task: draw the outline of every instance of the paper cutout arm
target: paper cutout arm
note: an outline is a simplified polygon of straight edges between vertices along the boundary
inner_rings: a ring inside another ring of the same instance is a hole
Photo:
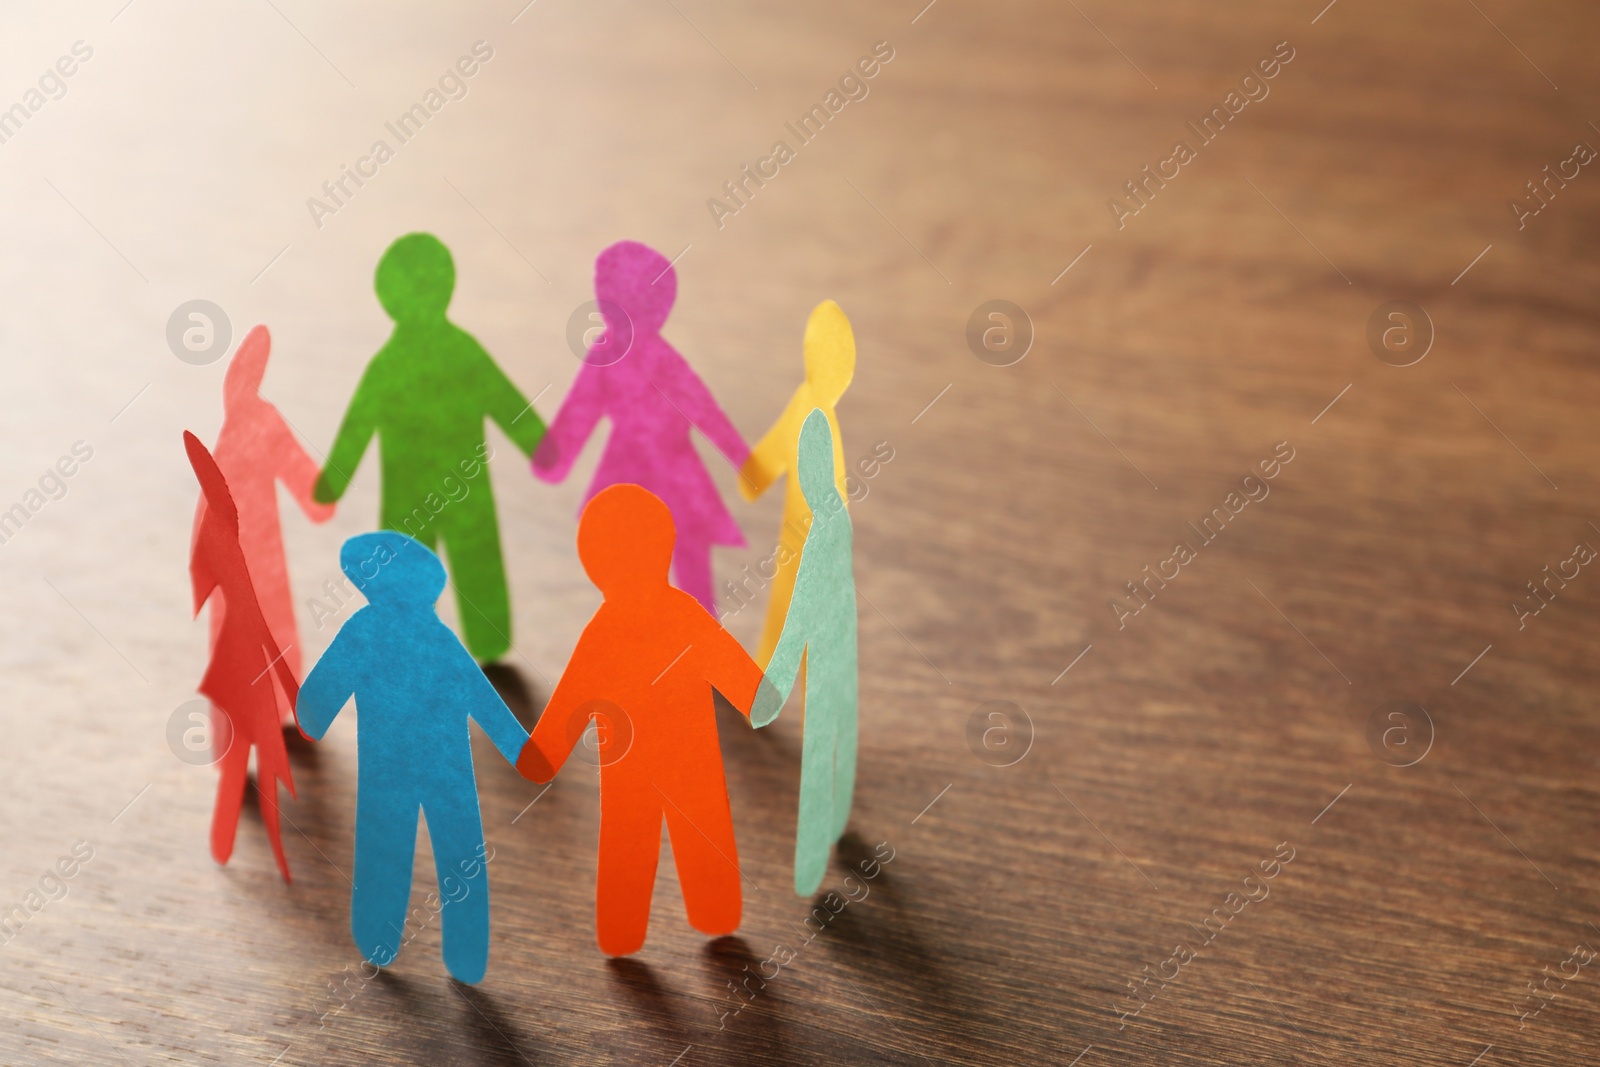
[[[583,731],[571,729],[569,723],[584,701],[584,694],[593,691],[596,681],[587,665],[594,658],[585,648],[585,642],[581,639],[526,744],[515,761],[517,769],[522,776],[538,783],[549,782],[562,767]]]
[[[777,718],[792,692],[807,645],[809,619],[804,612],[796,612],[797,600],[791,599],[779,640],[769,661],[762,686],[750,714],[751,724],[758,728],[768,725]],[[803,588],[802,581],[807,569],[808,556],[802,552],[799,575],[796,581],[796,588]]]
[[[369,364],[349,405],[323,469],[315,484],[312,496],[317,503],[333,504],[343,495],[369,443],[376,432],[380,405],[376,392],[374,364]]]
[[[533,470],[537,477],[552,484],[561,482],[569,472],[604,413],[604,401],[598,367],[584,363],[533,459]]]
[[[464,676],[470,679],[470,715],[485,732],[502,756],[510,763],[516,764],[530,734],[522,727],[488,679],[473,663],[473,669]]]
[[[320,740],[344,706],[353,696],[358,657],[351,648],[352,642],[346,631],[357,621],[352,619],[335,637],[332,643],[313,667],[300,688],[295,706],[297,720],[302,734],[310,740]]]
[[[335,512],[333,505],[317,501],[313,495],[320,471],[312,458],[277,411],[272,411],[274,449],[279,460],[277,476],[306,515],[314,523],[326,522]]]
[[[655,383],[696,429],[710,441],[735,469],[742,468],[750,454],[750,449],[743,437],[716,401],[704,383],[687,363],[681,357],[664,361]]]
[[[294,707],[299,697],[299,683],[288,664],[284,654],[277,646],[269,631],[263,631],[263,650],[268,659],[271,671],[275,674],[290,707]],[[293,787],[291,782],[290,789],[293,796]]]
[[[704,650],[704,668],[707,681],[726,697],[741,714],[750,717],[759,691],[766,691],[762,670],[732,635],[718,623],[707,615],[705,623],[696,639],[697,651]]]
[[[534,454],[546,432],[546,424],[518,389],[486,353],[482,353],[483,363],[481,389],[481,400],[485,411],[513,441],[524,454],[530,457]]]
[[[791,443],[787,438],[797,432],[793,428],[796,422],[792,412],[801,398],[796,394],[773,425],[753,447],[741,469],[740,491],[745,500],[754,500],[787,471],[789,447]]]

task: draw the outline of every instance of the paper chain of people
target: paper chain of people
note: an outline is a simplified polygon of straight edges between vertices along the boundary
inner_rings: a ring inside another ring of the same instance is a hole
[[[742,918],[740,872],[711,696],[713,686],[759,728],[774,720],[801,676],[805,705],[794,881],[797,894],[815,893],[850,813],[858,741],[856,608],[842,446],[834,409],[854,373],[855,347],[848,319],[832,300],[813,309],[804,334],[805,377],[780,418],[752,450],[685,360],[660,334],[677,294],[673,265],[642,243],[618,242],[596,259],[596,293],[604,327],[549,429],[479,343],[445,315],[454,287],[454,261],[438,238],[417,232],[395,240],[377,265],[376,293],[395,330],[367,367],[321,471],[259,390],[270,346],[260,325],[241,342],[224,378],[225,419],[213,452],[187,431],[184,442],[201,490],[190,557],[196,614],[209,599],[211,660],[198,689],[211,703],[220,774],[210,845],[217,863],[230,859],[254,747],[261,814],[283,879],[291,878],[279,831],[278,782],[294,793],[283,730],[319,740],[350,699],[360,708],[352,937],[368,962],[385,967],[397,956],[409,896],[419,809],[426,818],[443,896],[443,959],[453,978],[475,984],[486,973],[490,893],[467,719],[475,719],[501,754],[533,782],[551,781],[591,722],[596,720],[602,797],[596,908],[598,945],[609,956],[632,954],[644,944],[664,818],[691,926],[710,936],[732,933]],[[603,416],[612,431],[580,514],[577,541],[582,566],[604,597],[530,736],[478,667],[510,649],[511,612],[486,461],[485,416],[496,421],[546,482],[561,482]],[[349,618],[304,681],[275,491],[282,481],[314,523],[328,519],[374,435],[379,439],[381,529],[345,541],[339,565],[368,603]],[[716,620],[710,548],[745,543],[690,440],[697,428],[737,467],[747,500],[789,475],[770,606],[754,660]],[[465,645],[439,620],[434,606],[448,583],[454,588]]]

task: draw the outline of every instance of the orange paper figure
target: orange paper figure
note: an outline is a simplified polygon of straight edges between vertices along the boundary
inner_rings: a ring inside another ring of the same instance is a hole
[[[270,336],[265,325],[258,325],[244,338],[229,365],[224,381],[224,421],[212,455],[223,475],[238,510],[238,538],[261,611],[291,673],[301,678],[302,658],[280,524],[277,485],[280,480],[309,518],[319,524],[333,516],[334,506],[317,503],[311,494],[319,471],[276,407],[259,394],[270,349]],[[211,613],[210,638],[214,649],[225,621],[221,612]],[[195,512],[195,536],[205,520],[206,498],[203,494]],[[285,728],[295,723],[291,705],[283,704],[280,711]]]
[[[844,449],[834,408],[852,380],[857,355],[850,322],[836,303],[827,299],[816,306],[808,318],[803,341],[805,380],[798,386],[781,416],[751,451],[741,473],[740,490],[744,498],[753,500],[784,474],[788,474],[779,541],[774,557],[775,571],[768,610],[755,659],[764,669],[768,664],[782,632],[812,514],[797,477],[799,440],[803,422],[814,409],[820,409],[828,420],[832,437],[835,482],[841,499],[848,500]]]
[[[245,789],[251,748],[256,747],[258,791],[262,816],[280,872],[287,883],[291,879],[279,828],[278,789],[279,780],[295,795],[273,683],[275,675],[282,689],[282,697],[292,708],[298,692],[297,682],[278,647],[258,603],[239,538],[239,515],[219,466],[197,438],[185,430],[184,443],[207,505],[192,542],[190,567],[196,615],[209,599],[214,620],[221,614],[220,626],[214,626],[210,663],[197,689],[212,702],[212,735],[221,774],[211,830],[210,850],[217,863],[226,864],[231,855]]]
[[[672,514],[660,499],[636,484],[626,483],[604,488],[586,506],[579,522],[578,548],[583,567],[605,598],[586,628],[517,765],[523,775],[539,783],[551,780],[593,718],[600,732],[601,820],[595,921],[600,949],[611,957],[635,953],[645,942],[664,817],[691,926],[709,936],[725,935],[738,928],[742,910],[740,871],[714,713],[713,686],[747,716],[763,680],[762,672],[740,646],[691,595],[667,583],[676,538]]]

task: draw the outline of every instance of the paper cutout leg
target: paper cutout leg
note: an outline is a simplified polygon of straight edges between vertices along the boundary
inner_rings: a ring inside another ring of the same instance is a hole
[[[414,799],[369,789],[358,791],[357,814],[358,837],[356,842],[351,909],[351,933],[359,951],[367,961],[385,967],[394,961],[405,939],[406,914],[410,897],[419,805]]]
[[[651,901],[659,859],[662,812],[659,800],[650,796],[621,796],[614,798],[608,795],[604,801],[599,843],[596,912],[596,930],[600,949],[609,956],[631,955],[642,947],[646,939]]]
[[[839,716],[835,734],[835,761],[833,775],[833,804],[834,822],[832,836],[835,842],[844,834],[853,805],[853,794],[856,778],[859,727],[858,718],[858,700],[850,699],[844,712]]]
[[[837,747],[837,731],[832,715],[820,713],[808,714],[804,727],[794,861],[794,882],[797,895],[808,895],[821,885],[832,847],[837,838],[833,828],[837,820],[835,805],[835,759]],[[807,696],[808,709],[815,709],[818,703]]]
[[[674,799],[677,803],[667,805],[664,812],[689,923],[696,930],[710,936],[721,936],[737,930],[742,914],[742,901],[736,843],[728,805],[724,798],[703,796],[693,800]]]
[[[234,846],[239,818],[248,778],[249,746],[245,744],[233,744],[219,762],[220,775],[215,808],[210,833],[210,848],[214,861],[224,865],[229,861]],[[213,707],[212,714],[214,723],[219,712]]]
[[[511,630],[510,601],[493,501],[486,485],[479,496],[470,496],[461,502],[462,513],[444,524],[442,538],[453,578],[465,645],[474,658],[482,662],[496,661],[508,651]],[[475,500],[483,501],[467,508]]]
[[[486,869],[479,858],[483,853],[484,838],[480,814],[476,805],[466,806],[457,804],[426,807],[425,814],[434,851],[439,892],[442,899],[442,957],[451,975],[462,983],[475,984],[483,979],[487,966],[490,930],[489,887]]]
[[[286,881],[290,879],[288,864],[282,842],[277,781],[289,773],[286,752],[281,745],[274,750],[270,745],[257,748],[257,776],[258,798],[263,821],[277,865]],[[278,766],[274,767],[281,753],[282,759]]]

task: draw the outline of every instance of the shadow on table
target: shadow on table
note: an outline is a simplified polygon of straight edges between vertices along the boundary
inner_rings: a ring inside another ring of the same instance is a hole
[[[719,1053],[717,1059],[739,1063],[806,1064],[818,1062],[816,1048],[793,1049],[788,1017],[790,1002],[785,1000],[781,979],[768,982],[762,965],[768,958],[753,951],[742,937],[730,934],[710,941],[703,950],[707,962],[718,983],[714,991],[716,999],[707,1005],[706,1036],[701,1040]],[[829,1062],[850,1062],[848,1057]]]
[[[872,1016],[889,1021],[913,1055],[939,1061],[942,1050],[919,1046],[930,1038],[925,1029],[930,1023],[942,1039],[955,1049],[1004,1038],[1004,1034],[981,1034],[992,1013],[978,995],[984,983],[975,975],[951,976],[941,960],[932,954],[907,900],[904,875],[891,864],[879,864],[875,878],[865,881],[861,871],[879,859],[874,848],[853,829],[846,832],[837,845],[834,869],[814,902],[820,902],[836,879],[841,885],[845,872],[871,887],[869,895],[841,909],[818,940],[826,938],[836,965],[855,973],[841,976],[840,998]]]
[[[532,682],[514,665],[504,662],[498,662],[483,665],[483,673],[524,728],[531,731],[538,718],[540,707],[537,690]]]
[[[481,1058],[477,1062],[497,1064],[520,1065],[535,1064],[541,1061],[537,1038],[519,1033],[514,1018],[503,1011],[494,997],[475,987],[449,979],[446,983],[460,1001],[464,1001],[461,1029],[478,1037],[484,1050],[493,1050],[493,1055]]]

